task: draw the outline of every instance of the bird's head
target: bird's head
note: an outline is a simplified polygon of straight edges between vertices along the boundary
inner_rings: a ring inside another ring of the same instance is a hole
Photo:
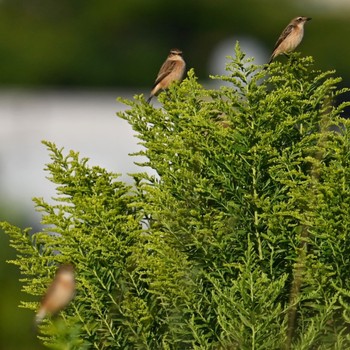
[[[182,51],[178,49],[175,48],[170,50],[170,55],[168,56],[182,56]]]
[[[302,24],[303,25],[308,21],[309,21],[313,18],[302,16],[300,16],[295,18],[292,21],[292,22],[295,26],[296,25]]]

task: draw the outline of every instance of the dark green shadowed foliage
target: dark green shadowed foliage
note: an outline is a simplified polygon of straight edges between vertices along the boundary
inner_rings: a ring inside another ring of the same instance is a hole
[[[42,340],[55,349],[65,343],[65,349],[290,349],[350,349],[350,124],[342,115],[347,104],[335,106],[335,97],[348,91],[336,87],[340,80],[331,72],[314,71],[312,59],[294,54],[283,64],[274,61],[265,71],[244,56],[237,43],[234,58],[229,58],[226,76],[212,77],[224,85],[217,89],[206,89],[199,84],[192,69],[182,84],[176,83],[158,97],[162,108],[145,103],[144,96],[136,96],[134,101],[122,100],[129,108],[118,115],[131,124],[144,148],[137,154],[145,156],[143,166],[151,167],[159,175],[133,174],[134,186],[130,187],[118,181],[118,176],[98,167],[89,167],[86,159],[73,152],[66,156],[51,143],[45,143],[51,153],[50,178],[57,186],[57,197],[54,205],[35,199],[38,210],[42,211],[45,228],[39,234],[21,230],[6,223],[1,224],[19,254],[16,263],[23,273],[24,290],[31,295],[42,295],[55,270],[55,263],[70,261],[76,265],[77,294],[72,303],[55,319],[48,319],[40,328]],[[35,310],[37,303],[30,302],[22,305]]]

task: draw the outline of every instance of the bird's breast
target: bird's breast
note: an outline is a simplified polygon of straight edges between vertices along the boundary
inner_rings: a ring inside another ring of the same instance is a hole
[[[284,46],[284,51],[287,52],[293,51],[300,43],[303,37],[303,29],[298,27],[296,27],[291,33],[285,41],[284,39],[285,48]]]

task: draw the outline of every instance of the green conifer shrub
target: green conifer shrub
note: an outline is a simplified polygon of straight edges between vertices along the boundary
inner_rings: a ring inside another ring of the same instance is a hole
[[[314,71],[312,58],[293,54],[287,62],[273,62],[266,71],[244,56],[237,43],[234,56],[227,65],[227,75],[212,77],[226,83],[218,89],[206,89],[199,84],[192,69],[182,84],[173,84],[168,91],[160,95],[161,109],[147,104],[143,96],[136,96],[134,101],[122,100],[130,108],[118,115],[131,124],[144,148],[138,154],[146,157],[141,165],[155,170],[159,176],[151,176],[146,173],[133,174],[134,186],[128,186],[118,180],[118,176],[98,167],[89,167],[88,162],[72,151],[66,156],[53,143],[45,142],[51,155],[50,178],[57,186],[56,204],[48,204],[42,199],[35,199],[36,206],[43,214],[44,230],[35,233],[2,223],[18,253],[17,263],[23,274],[24,290],[31,295],[41,295],[52,277],[57,263],[70,261],[76,265],[77,295],[59,319],[47,319],[40,328],[42,340],[50,347],[61,349],[350,349],[350,123],[342,115],[347,103],[334,106],[335,97],[348,91],[337,87],[340,81],[332,72]],[[37,302],[24,302],[23,306],[35,310]]]

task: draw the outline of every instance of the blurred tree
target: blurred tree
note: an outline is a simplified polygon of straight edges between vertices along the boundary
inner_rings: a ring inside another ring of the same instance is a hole
[[[265,44],[269,55],[279,34],[292,17],[302,14],[312,16],[314,20],[308,31],[305,45],[299,48],[307,54],[313,54],[321,68],[336,67],[345,80],[350,80],[350,69],[348,64],[349,48],[342,42],[349,29],[347,16],[327,13],[321,16],[319,11],[316,17],[308,3],[302,5],[280,0],[252,0],[233,2],[229,0],[209,1],[197,1],[179,0],[175,2],[131,0],[127,1],[75,1],[3,0],[0,4],[0,54],[1,59],[0,72],[0,81],[1,85],[82,86],[150,86],[159,67],[171,47],[178,47],[183,50],[189,67],[195,67],[197,74],[200,78],[206,78],[208,74],[208,60],[212,51],[220,41],[238,35],[246,35],[255,37]]]

